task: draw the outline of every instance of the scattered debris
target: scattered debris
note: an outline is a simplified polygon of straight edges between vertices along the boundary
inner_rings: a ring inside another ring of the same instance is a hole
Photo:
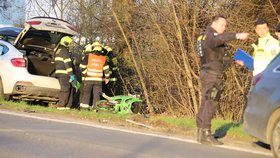
[[[149,126],[142,123],[136,122],[132,120],[128,119],[126,119],[126,121],[131,123],[134,124],[144,127],[151,129],[155,129],[151,126]]]
[[[35,110],[33,110],[25,109],[24,112],[31,113],[35,113]]]
[[[108,123],[109,121],[105,119],[99,119],[98,121],[101,123]]]

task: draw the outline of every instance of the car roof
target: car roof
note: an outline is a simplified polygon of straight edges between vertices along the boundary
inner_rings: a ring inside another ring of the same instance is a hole
[[[0,35],[7,36],[17,37],[18,35],[22,30],[22,28],[16,27],[3,27],[1,28],[0,29]]]
[[[29,19],[25,22],[31,25],[31,27],[35,28],[37,30],[53,31],[58,32],[64,33],[72,36],[76,34],[77,34],[76,29],[75,27],[66,21],[60,19],[49,17],[34,17]]]

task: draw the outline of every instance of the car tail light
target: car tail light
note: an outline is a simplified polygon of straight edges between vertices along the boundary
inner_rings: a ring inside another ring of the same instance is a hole
[[[28,23],[32,26],[33,25],[39,25],[43,22],[39,21],[29,21],[26,23]]]
[[[76,32],[76,28],[74,26],[68,25],[66,26],[71,29],[71,30]]]
[[[254,76],[252,84],[254,86],[263,78],[263,74],[259,74],[255,76]]]
[[[14,58],[10,60],[12,61],[10,62],[14,65],[12,66],[19,67],[26,67],[26,60],[22,58]]]

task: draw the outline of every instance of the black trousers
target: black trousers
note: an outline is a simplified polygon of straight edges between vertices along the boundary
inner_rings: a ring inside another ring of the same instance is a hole
[[[91,102],[91,98],[92,100],[92,107],[94,107],[96,103],[96,102],[100,100],[100,94],[102,91],[102,82],[94,81],[84,81],[83,90],[82,90],[83,92],[82,99],[81,103],[84,104],[85,104],[89,105]]]
[[[221,82],[221,78],[219,78],[219,75],[216,75],[202,70],[199,77],[200,77],[202,89],[201,94],[202,92],[202,97],[201,104],[199,108],[198,112],[196,116],[196,123],[198,128],[209,129],[211,129],[211,121],[213,118],[217,109],[218,103],[218,102],[207,98],[206,96],[208,91],[214,87],[214,85],[222,83]]]
[[[59,96],[59,100],[57,104],[57,106],[62,107],[70,107],[72,106],[73,98],[73,89],[70,83],[69,82],[70,77],[67,75],[62,75],[58,77],[59,83],[61,88],[60,91]]]

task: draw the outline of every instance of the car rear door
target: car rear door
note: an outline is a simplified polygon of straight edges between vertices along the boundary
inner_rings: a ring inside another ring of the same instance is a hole
[[[77,33],[74,26],[73,26],[67,22],[59,19],[46,17],[36,17],[30,19],[26,21],[25,26],[25,28],[24,28],[16,39],[14,43],[15,47],[16,47],[20,49],[37,49],[41,51],[52,54],[57,46],[60,40],[63,36],[72,36],[76,34],[78,34]]]

